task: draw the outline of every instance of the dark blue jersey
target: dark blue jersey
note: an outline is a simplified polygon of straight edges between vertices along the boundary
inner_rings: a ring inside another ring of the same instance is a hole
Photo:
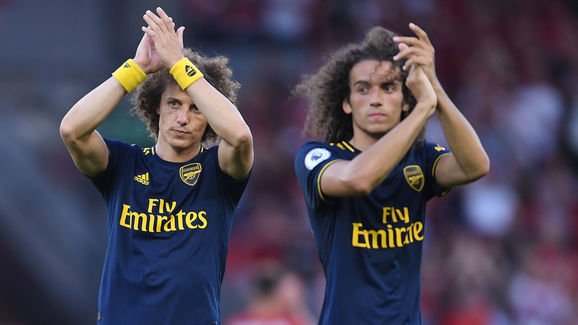
[[[386,179],[367,196],[351,197],[325,197],[320,188],[320,179],[325,169],[337,160],[351,160],[361,153],[347,141],[335,144],[311,142],[304,145],[297,154],[295,166],[297,176],[304,195],[311,224],[326,277],[326,291],[319,324],[343,325],[408,324],[421,324],[420,301],[420,271],[425,219],[425,204],[432,196],[441,194],[445,190],[436,184],[434,176],[435,166],[439,158],[447,152],[443,147],[430,143],[412,147]]]
[[[99,324],[156,324],[220,324],[220,289],[225,269],[225,265],[234,212],[247,183],[248,177],[238,183],[221,170],[218,163],[217,147],[203,149],[190,161],[183,163],[175,163],[164,161],[155,153],[154,148],[141,148],[113,140],[105,140],[110,152],[108,165],[105,171],[92,180],[105,199],[108,218],[108,231],[109,241],[102,275],[99,299]]]

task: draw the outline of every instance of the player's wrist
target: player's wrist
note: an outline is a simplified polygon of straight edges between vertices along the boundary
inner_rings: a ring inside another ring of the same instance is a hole
[[[147,75],[133,59],[127,59],[116,71],[112,73],[113,77],[119,82],[128,93],[132,92],[136,87],[146,79]]]
[[[417,102],[415,107],[413,111],[414,112],[419,115],[423,114],[423,118],[428,119],[432,116],[435,111],[436,105],[437,107],[437,102],[435,98],[427,98],[429,99],[424,99]]]
[[[192,84],[204,76],[200,70],[187,58],[182,58],[177,62],[172,65],[170,72],[173,76],[175,80],[184,91],[187,88]]]
[[[437,96],[440,96],[440,94],[444,94],[445,92],[441,83],[435,74],[434,74],[431,80],[432,87],[433,87],[435,92]]]
[[[178,62],[186,58],[182,53],[179,53],[178,56],[175,52],[173,55],[166,58],[165,63],[165,64],[169,69],[169,70],[175,66]]]
[[[147,65],[142,62],[137,58],[136,57],[132,59],[137,66],[147,75],[151,72],[148,69]]]

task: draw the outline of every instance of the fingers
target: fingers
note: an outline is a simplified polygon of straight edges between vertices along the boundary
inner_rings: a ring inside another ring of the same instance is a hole
[[[405,70],[409,69],[407,68],[409,67],[418,66],[423,67],[421,66],[426,66],[431,62],[424,57],[415,56],[407,60],[402,69]]]
[[[426,32],[418,26],[412,23],[410,23],[410,29],[416,34],[417,38],[416,37],[408,36],[397,36],[392,39],[396,42],[401,42],[409,44],[413,46],[416,46],[424,44],[426,46],[432,46],[432,44]]]
[[[157,57],[165,67],[170,68],[183,57],[183,39],[184,27],[180,27],[175,33],[175,25],[172,18],[168,16],[162,8],[158,7],[155,14],[152,10],[147,10],[143,18],[145,22],[149,25],[141,29],[147,34],[151,40],[151,56]]]
[[[433,45],[431,43],[425,31],[418,26],[412,23],[409,24],[411,30],[415,33],[417,37],[405,36],[397,36],[393,38],[394,42],[400,43],[404,43],[412,47],[418,47],[429,50],[434,51]]]
[[[398,43],[398,48],[400,52],[402,52],[408,49],[410,47],[405,43],[400,43],[399,45]]]
[[[408,60],[404,63],[403,70],[407,70],[407,68],[413,64],[418,64],[426,66],[430,66],[433,64],[433,60],[431,56],[428,52],[422,49],[414,47],[406,47],[408,46],[402,43],[399,47],[400,47],[400,53],[393,57],[395,61],[399,61],[404,59]]]
[[[166,28],[171,31],[174,31],[175,24],[174,23],[172,17],[168,16],[162,8],[158,7],[157,7],[156,11],[157,11],[158,16],[161,20]]]
[[[399,61],[403,59],[407,60],[404,65],[403,70],[407,70],[411,66],[416,64],[431,67],[433,66],[433,60],[435,51],[425,31],[418,26],[410,22],[410,29],[415,33],[417,37],[405,36],[397,36],[393,38],[394,42],[397,42],[400,52],[393,57],[394,61]]]
[[[401,44],[398,44],[399,53],[393,57],[394,61],[398,61],[404,58],[409,54],[408,52],[410,48],[407,44],[403,43],[399,43]]]
[[[148,30],[150,35],[152,36],[156,34],[165,30],[163,21],[153,13],[149,10],[148,9],[143,17],[144,21],[149,25],[146,27]]]
[[[156,15],[149,10],[147,10],[143,16],[143,18],[148,25],[148,28],[151,29],[158,29],[159,27],[159,23],[162,21]]]
[[[169,32],[174,32],[174,27],[175,25],[172,18],[167,15],[162,9],[159,7],[156,9],[158,16],[148,9],[143,17],[143,18],[148,25],[147,27],[142,27],[143,31],[152,36],[158,33]]]
[[[425,31],[415,24],[414,23],[410,23],[409,26],[410,29],[417,35],[419,39],[425,42],[427,43],[425,44],[431,45],[431,43],[427,34]]]
[[[410,46],[419,46],[424,47],[428,45],[419,39],[415,37],[401,36],[397,36],[393,38],[394,42],[400,43],[404,43]]]
[[[403,44],[400,44],[400,52],[392,58],[396,61],[413,56],[431,56],[428,51],[421,49],[417,47],[408,47],[407,45],[403,46]]]
[[[173,21],[171,17],[168,16],[162,8],[158,7],[157,8],[156,10],[158,14],[158,17],[167,23],[169,23]]]

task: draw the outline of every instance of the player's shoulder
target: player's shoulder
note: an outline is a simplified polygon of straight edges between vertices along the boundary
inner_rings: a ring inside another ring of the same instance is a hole
[[[448,153],[450,152],[446,147],[435,142],[425,142],[425,143],[420,149],[425,151],[427,152],[440,153],[438,154]]]
[[[103,138],[103,139],[105,143],[108,147],[130,147],[131,145],[121,140],[109,138]]]
[[[334,143],[330,143],[315,141],[310,141],[303,145],[297,154],[295,160],[296,168],[303,167],[307,168],[309,170],[313,170],[318,165],[325,161],[327,162],[338,159],[350,159],[350,157],[356,151],[345,141]]]
[[[143,148],[136,144],[130,144],[121,140],[116,139],[104,138],[103,140],[111,152],[112,153],[127,152],[139,154],[139,153],[148,154],[154,152],[154,147],[147,148]]]
[[[330,145],[328,143],[317,141],[309,141],[302,145],[299,151],[300,152],[309,151],[310,149],[317,148],[326,148]]]
[[[296,156],[297,159],[302,158],[307,155],[311,155],[313,153],[318,153],[318,155],[324,156],[333,152],[336,149],[329,143],[322,142],[316,141],[309,141],[302,146],[298,152]]]
[[[219,145],[216,145],[208,147],[206,146],[201,146],[200,151],[198,156],[198,160],[206,162],[214,160],[216,163],[218,160],[218,151]]]
[[[329,143],[317,141],[309,141],[302,146],[298,153],[308,152],[315,149],[323,149],[337,154],[342,153],[355,153],[357,150],[346,141],[334,142]]]

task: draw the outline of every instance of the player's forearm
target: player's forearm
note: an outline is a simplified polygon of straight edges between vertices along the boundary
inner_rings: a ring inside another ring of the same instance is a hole
[[[65,142],[80,141],[88,138],[107,117],[122,98],[126,92],[117,80],[112,77],[87,94],[74,105],[64,117],[60,126],[60,133]]]
[[[435,87],[438,98],[438,104],[437,113],[448,144],[460,167],[465,174],[471,179],[476,179],[488,173],[489,169],[489,159],[475,131],[471,125],[446,94],[442,87],[438,83]]]
[[[417,137],[427,122],[431,115],[432,108],[428,104],[422,103],[418,103],[412,113],[399,124],[386,134],[376,143],[352,160],[349,169],[353,179],[359,179],[362,183],[361,188],[366,190],[367,194],[384,181],[405,155],[414,143]]]
[[[241,148],[246,146],[252,142],[252,136],[248,126],[235,106],[203,78],[202,78],[187,88],[187,91],[200,111],[207,120],[209,124],[218,136],[235,148]]]

